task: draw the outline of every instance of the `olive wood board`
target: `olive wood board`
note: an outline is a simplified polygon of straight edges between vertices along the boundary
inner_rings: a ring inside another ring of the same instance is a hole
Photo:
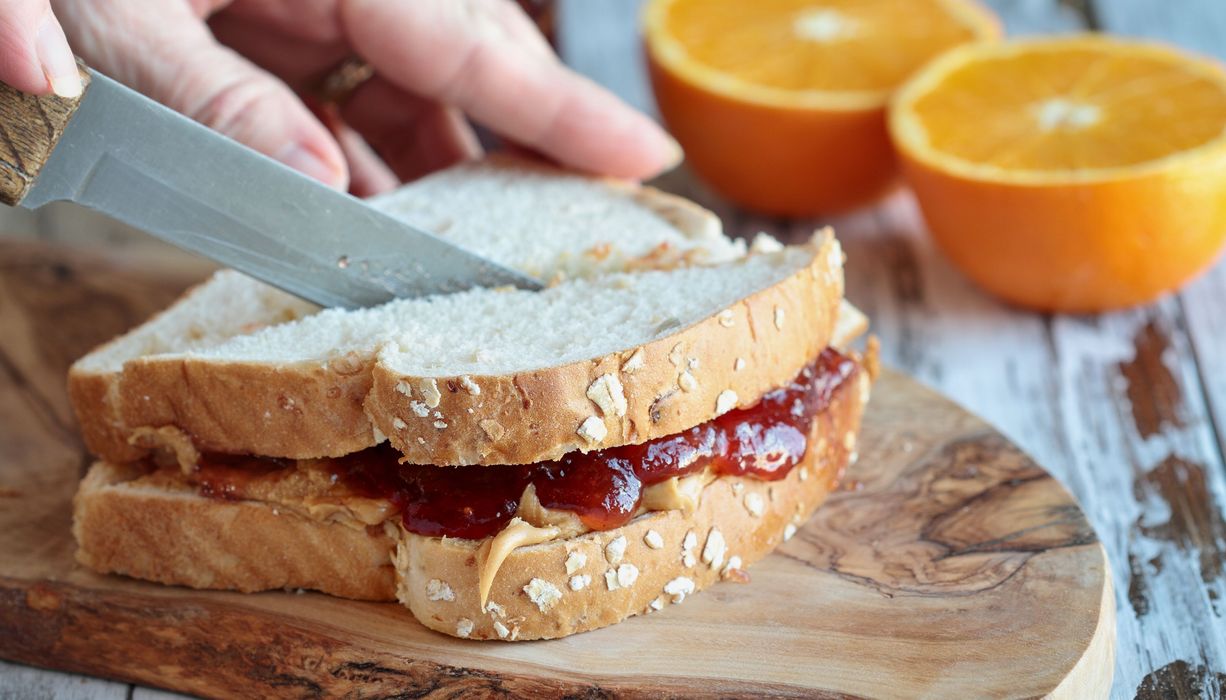
[[[1104,550],[1070,493],[997,431],[942,396],[891,370],[881,375],[865,418],[859,458],[842,487],[779,551],[750,568],[751,584],[720,583],[662,611],[561,640],[514,643],[463,641],[429,631],[398,605],[355,602],[308,592],[236,593],[199,591],[95,574],[74,563],[70,504],[77,480],[89,462],[75,429],[63,382],[70,361],[164,306],[201,272],[139,259],[12,242],[0,244],[0,657],[32,665],[119,679],[206,696],[454,696],[467,693],[545,696],[637,697],[758,695],[877,698],[1106,697],[1113,669],[1115,607]]]

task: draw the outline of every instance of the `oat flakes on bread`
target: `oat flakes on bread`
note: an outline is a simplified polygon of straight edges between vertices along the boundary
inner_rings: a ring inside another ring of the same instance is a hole
[[[74,365],[69,385],[89,446],[101,456],[77,492],[74,516],[79,561],[95,570],[193,587],[244,590],[307,588],[359,599],[400,600],[426,625],[454,636],[510,640],[562,637],[664,607],[719,579],[747,580],[744,568],[790,536],[825,496],[850,460],[876,357],[827,350],[864,331],[865,318],[842,300],[842,253],[829,231],[796,247],[733,244],[701,208],[635,186],[567,175],[510,161],[458,167],[382,199],[379,204],[510,265],[542,274],[555,283],[546,291],[482,290],[352,312],[317,310],[234,274],[223,273],[150,322]],[[492,207],[474,208],[471,201],[492,198]]]
[[[726,238],[715,215],[681,197],[617,179],[588,177],[530,159],[498,155],[455,166],[378,197],[373,205],[511,267],[551,280],[615,271],[673,267],[686,262],[710,265],[744,256],[745,244]],[[223,271],[191,291],[156,318],[78,360],[70,372],[69,389],[89,450],[106,459],[122,463],[148,454],[146,447],[131,444],[136,429],[147,425],[129,423],[120,404],[119,380],[125,364],[146,357],[195,351],[278,324],[318,313],[320,308],[232,271]],[[334,440],[321,435],[317,451],[338,455],[364,440],[345,432],[360,396],[324,397],[352,402],[340,408],[341,416],[323,421],[340,433]],[[255,424],[260,414],[245,414],[220,396],[214,403],[203,397],[195,403]],[[312,450],[286,449],[298,456]]]
[[[78,560],[96,570],[197,588],[250,591],[303,588],[359,599],[401,601],[425,626],[457,637],[522,640],[559,637],[609,625],[631,616],[661,610],[720,580],[748,581],[746,568],[792,536],[828,494],[854,454],[860,417],[868,397],[868,361],[813,423],[808,452],[783,480],[770,482],[744,477],[720,477],[704,485],[695,511],[660,510],[643,513],[617,529],[584,533],[514,548],[498,567],[484,604],[479,593],[484,541],[420,536],[368,512],[344,515],[295,494],[273,501],[213,500],[184,484],[176,467],[152,473],[100,462],[92,467],[75,500],[74,530],[79,541]]]
[[[114,462],[133,458],[131,439],[140,428],[178,427],[202,450],[298,459],[343,456],[389,439],[411,462],[438,464],[532,463],[565,453],[639,442],[694,426],[716,415],[722,396],[743,407],[788,379],[829,343],[842,298],[842,252],[832,234],[823,230],[808,243],[721,264],[566,280],[541,292],[480,289],[453,295],[403,300],[360,311],[327,310],[211,344],[199,343],[183,350],[141,355],[97,373],[98,354],[118,354],[113,345],[81,360],[70,373],[70,392],[90,450]],[[173,311],[151,323],[173,321]]]
[[[724,237],[718,219],[710,212],[682,198],[628,182],[580,175],[525,158],[496,155],[435,173],[376,199],[373,205],[509,266],[550,280],[566,277],[583,277],[614,271],[673,267],[680,263],[713,264],[738,258],[746,252],[744,244]],[[95,454],[118,463],[138,459],[149,450],[131,443],[136,426],[126,422],[120,408],[118,385],[124,364],[142,357],[192,352],[274,325],[316,314],[320,308],[228,269],[194,288],[176,303],[141,326],[95,350],[73,365],[68,385],[88,448]],[[329,451],[338,453],[347,438],[339,437]],[[471,206],[478,196],[483,206]],[[222,405],[219,410],[238,410]]]

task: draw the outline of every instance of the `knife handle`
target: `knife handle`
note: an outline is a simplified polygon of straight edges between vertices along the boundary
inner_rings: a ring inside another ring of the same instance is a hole
[[[65,98],[53,95],[35,96],[20,92],[0,82],[0,202],[12,206],[19,204],[33,185],[68,123],[78,107],[81,97]],[[83,64],[77,62],[84,89],[88,89],[90,77]]]

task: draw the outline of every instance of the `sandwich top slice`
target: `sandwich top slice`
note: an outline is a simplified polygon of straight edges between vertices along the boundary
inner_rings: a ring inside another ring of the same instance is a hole
[[[521,158],[495,155],[484,160],[459,165],[413,182],[374,201],[375,206],[501,263],[547,280],[587,277],[608,272],[675,268],[682,265],[715,264],[741,258],[746,252],[744,243],[724,237],[717,217],[687,200],[646,187],[607,178],[592,178]],[[148,427],[136,402],[123,400],[133,392],[119,390],[126,365],[151,358],[188,355],[267,328],[315,315],[320,308],[232,271],[223,271],[191,291],[160,315],[80,359],[70,370],[69,388],[88,448],[100,457],[122,463],[149,454],[140,437]],[[222,397],[212,402],[221,415],[258,425],[265,409],[275,425],[262,426],[277,432],[279,404],[259,407],[260,413],[240,411],[246,400],[231,402]],[[347,428],[339,427],[335,443],[316,449],[286,447],[291,456],[344,453],[368,439],[341,434]],[[214,447],[227,452],[259,451],[262,446],[227,442],[213,431]],[[327,442],[334,431],[330,427],[314,436]],[[150,416],[161,424],[174,424],[163,416]],[[136,396],[137,403],[156,399]]]
[[[841,251],[832,235],[823,231],[807,245],[753,255],[723,264],[565,280],[541,292],[506,289],[479,289],[459,294],[401,300],[359,311],[327,310],[218,342],[192,341],[184,349],[143,354],[116,362],[156,327],[183,328],[181,316],[212,312],[197,302],[216,290],[205,287],[149,325],[81,360],[70,371],[69,388],[90,449],[105,460],[126,461],[156,446],[173,427],[201,451],[289,458],[338,457],[389,440],[411,462],[437,464],[531,463],[570,452],[640,442],[695,425],[728,408],[755,402],[764,392],[789,380],[829,342],[842,296]]]

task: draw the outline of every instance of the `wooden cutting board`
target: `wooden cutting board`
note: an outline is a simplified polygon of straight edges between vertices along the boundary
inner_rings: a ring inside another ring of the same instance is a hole
[[[168,303],[191,278],[146,262],[83,256],[62,249],[2,243],[0,261],[0,657],[24,663],[120,679],[204,695],[254,696],[522,694],[537,696],[802,695],[824,697],[1106,697],[1113,671],[1115,607],[1103,549],[1069,492],[998,432],[949,401],[900,374],[886,371],[877,385],[864,423],[860,461],[849,471],[848,482],[791,541],[751,569],[751,585],[722,583],[662,612],[566,639],[512,644],[462,641],[430,632],[398,605],[359,603],[311,593],[238,594],[194,591],[93,574],[75,565],[70,527],[72,493],[87,463],[64,392],[64,373],[73,359]]]

